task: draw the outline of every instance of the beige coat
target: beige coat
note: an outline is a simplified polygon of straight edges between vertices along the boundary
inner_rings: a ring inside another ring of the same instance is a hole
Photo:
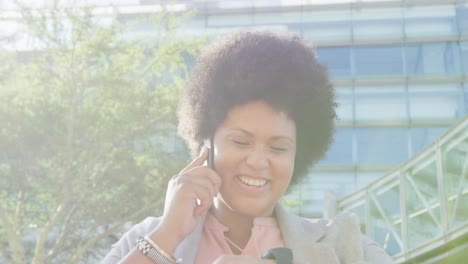
[[[275,209],[275,214],[282,233],[284,242],[286,246],[292,249],[295,264],[358,264],[371,263],[386,264],[394,263],[387,253],[377,244],[360,233],[359,222],[357,215],[349,213],[343,213],[330,220],[314,220],[299,217],[288,212],[281,206],[277,205]],[[118,263],[127,253],[131,251],[138,236],[143,236],[149,233],[158,225],[160,218],[149,217],[142,222],[134,226],[126,233],[122,237],[117,243],[113,245],[112,249],[101,263],[108,264]],[[174,253],[176,259],[182,258],[184,264],[192,264],[196,256],[198,248],[198,244],[202,234],[204,217],[203,217],[192,234],[190,235],[179,245]]]

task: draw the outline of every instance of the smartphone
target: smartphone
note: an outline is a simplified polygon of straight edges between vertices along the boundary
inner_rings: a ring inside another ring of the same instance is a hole
[[[213,139],[212,137],[208,140],[209,142],[209,147],[208,162],[207,160],[208,167],[214,170],[214,148]]]
[[[261,258],[264,259],[276,260],[276,264],[292,264],[293,260],[293,254],[291,248],[282,247],[280,248],[273,248],[268,250],[263,254]]]

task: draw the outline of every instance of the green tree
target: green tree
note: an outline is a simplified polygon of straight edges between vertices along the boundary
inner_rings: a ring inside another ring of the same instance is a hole
[[[102,258],[114,234],[121,232],[128,223],[141,220],[144,216],[158,214],[161,210],[168,178],[173,175],[189,157],[175,136],[175,110],[179,93],[187,73],[187,61],[193,57],[204,41],[178,38],[175,30],[186,14],[176,14],[164,11],[129,22],[115,9],[107,14],[92,14],[93,8],[60,7],[58,3],[53,7],[33,11],[21,6],[23,30],[12,37],[28,36],[34,46],[31,50],[21,52],[0,48],[0,150],[0,263],[2,258],[9,263],[65,263],[90,262]],[[134,27],[139,23],[145,23],[154,27],[154,36],[135,37]]]

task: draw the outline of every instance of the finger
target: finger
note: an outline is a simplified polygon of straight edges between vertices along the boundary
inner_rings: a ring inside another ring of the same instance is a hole
[[[170,182],[169,185],[170,192],[174,195],[178,193],[178,197],[185,197],[189,199],[195,204],[196,199],[200,197],[197,194],[197,189],[202,188],[208,191],[211,197],[217,196],[221,184],[219,178],[215,172],[206,167],[200,167],[191,174],[176,175]]]
[[[200,203],[198,205],[196,200],[195,202],[195,208],[193,212],[194,217],[195,216],[199,216],[205,212],[210,209],[213,204],[213,200],[214,196],[212,192],[209,190],[205,188],[206,189],[199,189],[199,192],[197,192],[198,199]]]
[[[198,216],[206,211],[212,206],[213,202],[214,195],[213,188],[211,184],[208,180],[201,184],[193,182],[193,180],[186,180],[184,184],[180,187],[179,191],[189,200],[185,200],[184,204],[193,207],[192,216]]]
[[[200,153],[200,155],[198,156],[187,165],[179,174],[183,174],[195,167],[202,166],[205,161],[207,161],[208,156],[209,148],[208,148],[204,146]]]
[[[193,181],[198,182],[200,182],[208,180],[209,182],[212,186],[215,194],[217,194],[219,191],[222,181],[221,177],[219,176],[217,172],[205,166],[201,166],[203,167],[196,167],[186,172],[187,177],[190,177]]]
[[[217,194],[217,190],[215,186],[208,177],[203,176],[199,176],[184,174],[186,175],[180,175],[174,179],[174,190],[179,193],[188,198],[194,206],[197,205],[197,200],[200,201],[199,205],[203,205],[202,209],[206,205],[211,206],[213,198]]]

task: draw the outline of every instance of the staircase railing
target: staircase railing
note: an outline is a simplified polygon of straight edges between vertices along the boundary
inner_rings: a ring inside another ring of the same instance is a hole
[[[399,263],[403,263],[455,241],[468,233],[468,116],[446,133],[420,153],[402,165],[366,187],[338,201],[338,211],[352,211],[360,215],[362,232],[382,245],[387,251]]]

